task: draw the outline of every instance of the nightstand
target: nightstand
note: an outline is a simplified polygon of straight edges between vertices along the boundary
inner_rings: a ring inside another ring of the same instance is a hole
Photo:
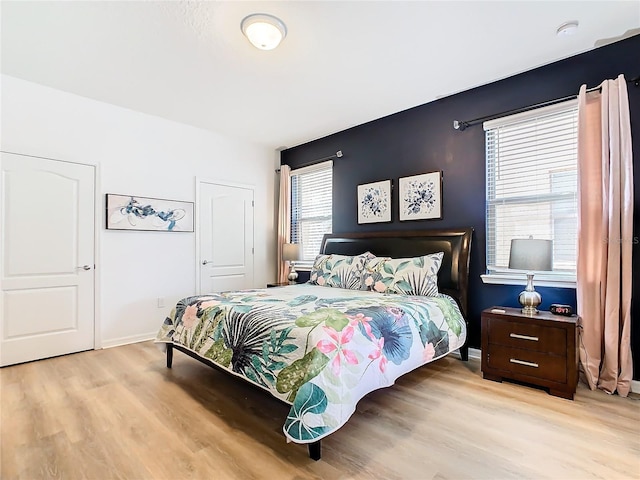
[[[578,376],[577,371],[578,360],[577,345],[579,316],[565,317],[541,311],[536,315],[524,315],[519,308],[493,307],[483,311],[481,317],[481,355],[481,368],[485,379],[501,382],[503,377],[547,388],[550,394],[573,400],[576,389]]]
[[[267,284],[267,288],[278,287],[283,286],[287,286],[291,284],[287,281],[288,282],[279,282],[269,283]]]

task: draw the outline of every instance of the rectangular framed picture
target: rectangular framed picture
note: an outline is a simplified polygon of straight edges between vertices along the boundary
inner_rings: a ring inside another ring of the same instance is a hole
[[[360,224],[384,222],[391,222],[391,180],[386,180],[357,186],[358,222]]]
[[[431,219],[442,219],[442,170],[408,177],[399,178],[399,221]]]
[[[194,232],[194,202],[178,201],[128,195],[106,194],[106,228],[116,230]]]

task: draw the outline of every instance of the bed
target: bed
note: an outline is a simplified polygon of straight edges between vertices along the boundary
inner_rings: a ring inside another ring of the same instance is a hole
[[[469,259],[472,228],[444,230],[337,234],[325,235],[309,284],[194,296],[182,299],[163,322],[155,341],[166,346],[167,367],[171,369],[174,348],[214,368],[229,372],[265,390],[292,407],[282,427],[287,441],[308,445],[310,457],[317,461],[321,456],[321,440],[343,426],[354,412],[358,401],[371,391],[390,386],[402,375],[459,349],[462,361],[468,358],[466,318]],[[416,280],[414,271],[432,273],[431,285],[425,280],[429,274]]]

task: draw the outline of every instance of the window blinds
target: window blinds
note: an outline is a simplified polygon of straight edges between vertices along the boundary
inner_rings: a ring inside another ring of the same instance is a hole
[[[511,239],[532,237],[553,240],[553,275],[575,276],[576,266],[577,219],[577,100],[567,102],[485,122],[487,175],[486,186],[487,269],[489,273],[497,273],[506,269],[508,265]]]
[[[291,243],[301,243],[302,258],[300,262],[296,262],[297,266],[311,267],[320,250],[323,234],[332,232],[332,160],[307,167],[291,171]]]

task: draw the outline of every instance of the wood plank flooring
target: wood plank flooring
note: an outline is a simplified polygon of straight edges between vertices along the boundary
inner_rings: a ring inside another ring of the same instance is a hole
[[[317,463],[308,458],[306,446],[285,443],[281,428],[289,408],[264,392],[230,376],[205,366],[176,351],[172,370],[165,369],[165,356],[151,341],[111,349],[86,352],[0,369],[1,429],[0,477],[4,479],[51,479],[370,479],[640,479],[640,400],[592,392],[580,384],[574,402],[550,396],[541,390],[505,382],[501,384],[482,379],[478,360],[463,362],[454,357],[446,357],[400,378],[394,387],[374,392],[360,402],[356,413],[344,427],[323,441],[323,459]]]

